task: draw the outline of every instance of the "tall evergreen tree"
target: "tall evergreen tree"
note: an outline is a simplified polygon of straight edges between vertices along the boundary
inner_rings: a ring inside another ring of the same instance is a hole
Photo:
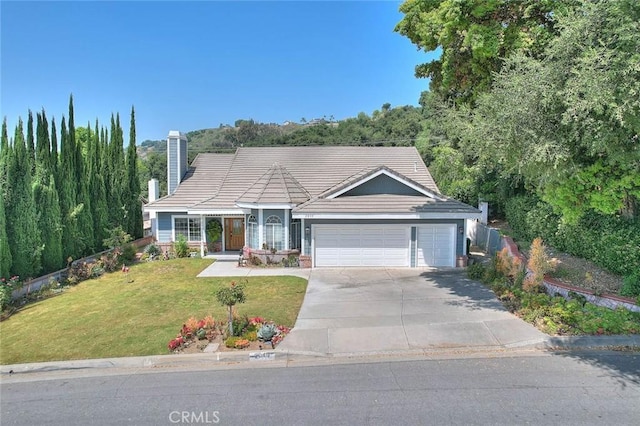
[[[48,183],[49,179],[49,175],[53,175],[51,160],[51,143],[49,133],[48,123],[44,109],[43,109],[41,113],[37,113],[36,142],[36,160],[35,175],[44,183]]]
[[[3,185],[0,181],[0,278],[9,278],[12,264],[12,260],[10,246],[6,230],[6,220],[4,204],[4,198],[1,194],[4,192]]]
[[[89,189],[92,199],[91,205],[94,233],[94,246],[99,251],[103,246],[103,240],[109,236],[106,231],[109,227],[108,218],[108,211],[105,186],[101,166],[101,156],[102,150],[98,122],[96,119],[95,130],[92,135],[87,151],[87,157],[86,180],[89,184]]]
[[[51,164],[50,144],[48,125],[44,109],[41,113],[37,113],[36,142],[36,172],[33,186],[34,198],[39,214],[39,227],[43,244],[42,259],[43,273],[55,271],[63,266],[62,247],[62,222],[59,197]]]
[[[131,110],[130,139],[127,150],[126,165],[127,187],[125,193],[128,200],[127,214],[128,232],[133,238],[141,238],[143,233],[143,224],[140,197],[140,183],[138,171],[136,143],[135,114],[133,106]]]
[[[64,116],[61,121],[61,137],[59,178],[61,187],[59,191],[60,197],[60,206],[62,221],[62,235],[63,255],[64,259],[70,258],[75,259],[79,258],[83,251],[83,247],[78,227],[78,215],[79,211],[82,207],[76,204],[77,194],[76,196],[77,186],[75,179],[75,170],[73,166],[75,155],[75,146],[71,146],[71,142],[75,139],[70,139],[66,126],[66,121]]]
[[[62,229],[60,205],[57,191],[53,174],[49,174],[49,180],[46,184],[40,181],[34,185],[34,199],[40,211],[38,225],[41,232],[41,236],[43,245],[42,258],[42,264],[43,272],[48,273],[59,269],[64,266],[62,250]]]
[[[9,149],[7,129],[6,118],[4,118],[2,126],[2,132],[0,142],[0,278],[4,277],[8,278],[10,274],[12,264],[12,260],[10,248],[10,243],[8,239],[5,209],[5,191],[7,176],[7,160],[9,156]]]
[[[121,190],[122,186],[121,182],[124,175],[122,132],[119,121],[119,115],[115,119],[112,114],[111,121],[110,142],[109,140],[107,167],[109,178],[108,189],[109,223],[112,228],[123,224],[123,217],[124,209]]]
[[[69,130],[69,147],[73,152],[73,179],[76,185],[76,204],[78,235],[79,239],[78,244],[78,250],[80,255],[87,255],[92,253],[94,249],[94,238],[93,221],[91,217],[91,212],[90,199],[84,172],[85,164],[84,166],[83,149],[82,144],[76,139],[76,131],[74,123],[74,114],[73,97],[71,94],[69,102]]]
[[[28,112],[26,149],[27,149],[27,163],[30,169],[30,174],[33,176],[35,172],[35,157],[34,134],[33,115],[30,109]]]
[[[60,191],[61,186],[59,174],[60,166],[59,162],[58,147],[57,131],[56,130],[55,119],[56,118],[52,117],[51,130],[51,144],[50,161],[51,169],[56,183],[56,187]]]
[[[12,261],[11,273],[24,279],[37,276],[41,269],[41,248],[40,231],[38,227],[38,217],[32,189],[32,179],[24,137],[22,120],[19,120],[15,133],[13,151],[8,160],[7,187],[7,195],[5,209],[7,221],[7,234],[11,236],[10,245]]]

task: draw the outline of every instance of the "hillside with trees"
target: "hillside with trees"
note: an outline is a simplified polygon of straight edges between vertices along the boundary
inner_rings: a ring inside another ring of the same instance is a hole
[[[356,145],[383,146],[414,146],[418,134],[422,131],[424,121],[423,108],[410,106],[391,107],[390,103],[384,103],[380,110],[373,111],[371,115],[361,112],[358,116],[335,122],[332,117],[315,119],[308,122],[303,119],[301,123],[289,123],[281,125],[270,123],[260,123],[250,119],[242,119],[236,120],[233,127],[221,125],[217,128],[199,130],[187,132],[189,160],[191,162],[199,152],[232,152],[238,147],[285,145]],[[143,196],[146,196],[146,185],[149,179],[156,178],[160,183],[161,195],[166,194],[166,140],[164,141],[143,141],[138,150],[141,159],[140,174]]]

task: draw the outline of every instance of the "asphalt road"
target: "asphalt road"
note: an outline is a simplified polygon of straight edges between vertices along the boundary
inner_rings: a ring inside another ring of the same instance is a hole
[[[561,353],[477,358],[346,363],[298,367],[254,368],[239,368],[203,371],[115,372],[100,376],[77,373],[47,375],[43,374],[5,377],[1,385],[1,425],[114,425],[127,424],[150,425],[194,424],[249,425],[465,425],[484,424],[589,425],[640,425],[640,353],[616,352],[565,352]]]

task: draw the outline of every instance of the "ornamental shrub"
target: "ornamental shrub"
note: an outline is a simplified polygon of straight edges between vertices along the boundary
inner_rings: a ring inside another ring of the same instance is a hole
[[[178,235],[175,242],[173,244],[173,249],[177,258],[184,258],[189,256],[189,248],[187,240],[184,235]]]
[[[640,271],[636,271],[631,274],[624,277],[623,284],[620,293],[622,296],[635,298],[640,296]]]
[[[512,197],[505,205],[506,218],[516,239],[527,241],[532,241],[535,237],[540,237],[555,248],[575,256],[590,260],[599,266],[615,274],[626,276],[640,269],[640,220],[631,221],[612,215],[605,215],[593,212],[587,213],[575,223],[566,222],[553,212],[549,205],[531,196]]]

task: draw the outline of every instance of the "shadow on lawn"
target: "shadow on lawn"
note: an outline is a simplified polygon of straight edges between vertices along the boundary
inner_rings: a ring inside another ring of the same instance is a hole
[[[479,282],[469,279],[466,275],[466,270],[454,269],[449,270],[442,270],[423,272],[420,276],[424,278],[438,288],[446,289],[453,295],[460,299],[444,302],[449,305],[464,307],[471,310],[490,309],[498,311],[506,311],[502,303],[496,298],[494,293]]]

